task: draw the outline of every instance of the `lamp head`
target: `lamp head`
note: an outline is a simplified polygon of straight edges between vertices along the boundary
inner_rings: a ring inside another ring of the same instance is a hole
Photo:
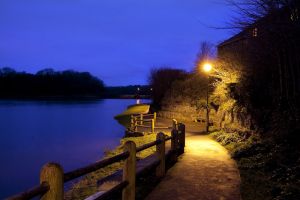
[[[203,66],[203,70],[207,73],[209,73],[212,69],[212,64],[208,63],[205,63]]]

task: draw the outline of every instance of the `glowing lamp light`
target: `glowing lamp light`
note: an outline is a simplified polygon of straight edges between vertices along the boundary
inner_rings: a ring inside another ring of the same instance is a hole
[[[212,68],[212,65],[209,63],[205,63],[203,66],[203,70],[206,72],[210,72]]]

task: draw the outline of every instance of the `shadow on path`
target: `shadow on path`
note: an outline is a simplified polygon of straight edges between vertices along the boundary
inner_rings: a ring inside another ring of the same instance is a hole
[[[196,125],[190,124],[192,125],[186,125],[187,131],[185,153],[181,156],[179,158],[178,162],[169,170],[164,178],[148,196],[145,200],[164,200],[162,199],[171,200],[235,200],[240,199],[240,194],[239,190],[240,180],[239,173],[235,161],[231,159],[226,149],[206,135],[200,135],[201,129]]]

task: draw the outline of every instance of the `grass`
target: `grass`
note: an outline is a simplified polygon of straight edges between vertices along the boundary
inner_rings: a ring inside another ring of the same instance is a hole
[[[260,138],[256,135],[249,134],[241,132],[240,133],[236,132],[228,133],[224,131],[218,131],[211,133],[211,136],[225,147],[229,151],[231,155],[237,162],[239,168],[241,179],[241,191],[242,199],[245,200],[255,199],[258,200],[265,200],[270,199],[266,197],[266,191],[269,190],[267,183],[268,183],[266,178],[262,170],[258,166],[259,161],[258,161],[256,156],[251,156],[245,155],[255,144],[259,144],[261,142]]]
[[[261,139],[258,134],[247,132],[237,132],[228,133],[224,131],[218,131],[211,133],[212,137],[223,145],[230,153],[237,163],[239,168],[241,179],[241,195],[243,200],[267,200],[271,199],[280,200],[289,200],[300,199],[300,160],[287,158],[288,155],[297,156],[296,154],[297,150],[291,148],[287,145],[281,144],[273,139]]]
[[[89,196],[97,192],[98,191],[97,182],[99,180],[109,175],[122,168],[123,164],[123,161],[121,161],[108,166],[91,173],[81,179],[77,182],[73,184],[70,190],[65,193],[65,199],[69,200],[70,199],[74,200],[87,198]],[[121,139],[120,144],[118,147],[111,151],[109,151],[105,152],[105,158],[111,157],[120,153],[123,152],[123,146],[125,142],[130,140],[135,142],[137,147],[151,142],[155,140],[156,140],[156,134],[149,134],[142,137],[133,137],[125,138]],[[138,153],[137,154],[137,158],[140,159],[144,158],[154,153],[156,147],[154,146]],[[165,134],[169,134],[171,133],[167,133]]]
[[[240,152],[244,151],[251,147],[252,145],[257,144],[261,142],[261,140],[259,136],[255,134],[251,134],[250,132],[234,132],[228,133],[224,131],[215,131],[210,134],[214,139],[220,143],[230,152],[232,156],[234,156]]]

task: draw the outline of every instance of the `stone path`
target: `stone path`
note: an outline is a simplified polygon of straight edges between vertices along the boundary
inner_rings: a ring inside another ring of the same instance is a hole
[[[192,125],[186,125],[187,132],[185,152],[179,159],[177,163],[169,170],[164,178],[148,196],[145,200],[237,200],[241,199],[239,190],[240,180],[239,173],[235,161],[231,159],[226,150],[218,143],[207,136],[197,133],[197,127]]]

